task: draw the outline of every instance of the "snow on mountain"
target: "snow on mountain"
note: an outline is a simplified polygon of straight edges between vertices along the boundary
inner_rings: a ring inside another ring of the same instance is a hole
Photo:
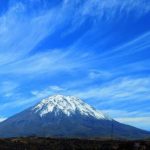
[[[77,113],[78,113],[85,116],[93,117],[97,119],[108,119],[103,113],[97,110],[96,110],[92,107],[84,102],[80,99],[76,97],[72,96],[55,95],[53,96],[52,96],[42,100],[41,102],[32,108],[32,110],[36,113],[37,113],[42,117],[49,113],[53,112],[56,116],[60,114],[58,113],[62,113],[68,116],[71,116]]]
[[[102,113],[84,102],[80,99],[72,96],[55,95],[42,100],[41,102],[36,105],[25,110],[11,117],[0,123],[0,137],[6,137],[4,138],[13,137],[31,136],[50,137],[90,137],[88,138],[95,137],[109,138],[112,134],[112,122],[113,124],[113,131],[114,137],[137,139],[146,138],[150,138],[150,133],[124,124],[122,124],[114,120],[107,117]]]

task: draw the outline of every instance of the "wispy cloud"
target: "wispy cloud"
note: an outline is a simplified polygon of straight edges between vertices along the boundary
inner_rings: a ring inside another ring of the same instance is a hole
[[[0,57],[1,59],[0,64],[6,64],[19,59],[23,59],[23,57],[29,53],[37,44],[47,36],[51,34],[57,29],[61,28],[60,24],[65,20],[62,16],[63,16],[63,12],[62,7],[53,8],[48,11],[41,10],[41,13],[37,13],[37,15],[35,15],[28,17],[25,11],[27,9],[25,5],[20,2],[13,5],[10,8],[6,13],[1,16],[0,27],[0,35],[1,33],[0,40]],[[62,13],[57,14],[56,12],[58,11],[59,9]]]
[[[0,90],[1,88],[0,93],[3,97],[8,97],[12,96],[15,91],[18,87],[19,86],[16,82],[8,81],[3,81],[0,85]]]
[[[113,102],[118,100],[125,101],[132,98],[135,99],[137,98],[142,100],[143,98],[145,99],[149,99],[150,96],[149,93],[150,86],[149,88],[150,83],[150,79],[148,78],[133,78],[135,79],[129,78],[121,78],[104,84],[98,87],[92,88],[88,90],[82,91],[84,92],[79,92],[78,95],[82,96],[80,97],[89,98],[106,99],[107,99],[107,102],[113,100]]]
[[[135,15],[141,16],[144,12],[144,14],[149,12],[150,11],[150,7],[148,6],[149,2],[148,1],[140,0],[135,1],[133,0],[122,1],[118,0],[103,0],[100,2],[97,0],[93,1],[92,0],[85,2],[83,6],[82,11],[81,11],[83,15],[96,15],[101,18],[106,18],[108,20],[112,19],[117,15],[118,18],[122,17],[118,15],[130,15],[129,14],[130,12],[135,11]],[[118,13],[119,11],[119,14]]]
[[[24,17],[21,19],[25,14],[26,6],[21,3],[17,3],[11,7],[10,8],[5,14],[1,16],[1,23],[0,21],[1,31],[0,45],[1,53],[0,51],[1,64],[8,63],[19,59],[23,59],[24,60],[18,61],[16,66],[12,64],[12,67],[17,69],[18,68],[22,65],[23,67],[23,63],[20,62],[24,61],[26,64],[30,61],[34,62],[33,57],[29,58],[29,60],[24,59],[24,58],[37,44],[47,36],[51,34],[55,31],[61,28],[62,28],[62,24],[64,25],[67,17],[66,12],[70,11],[68,7],[68,5],[69,7],[71,2],[67,1],[65,1],[62,6],[60,5],[57,7],[48,11],[43,12],[43,10],[35,16],[30,16],[30,18]],[[91,15],[92,9],[96,7],[97,8],[98,6],[98,10],[94,12],[96,12],[101,11],[106,12],[107,9],[112,9],[116,11],[116,7],[120,6],[124,6],[120,8],[123,9],[128,7],[126,6],[130,6],[134,8],[135,8],[139,6],[147,10],[147,7],[145,7],[146,3],[142,3],[141,1],[136,2],[136,3],[132,1],[122,2],[115,0],[114,1],[111,5],[109,0],[105,1],[101,1],[100,5],[98,1],[93,2],[93,1],[86,2],[83,6],[81,4],[81,9],[84,16],[89,15]],[[40,59],[41,63],[38,65],[35,61],[36,67],[32,66],[32,68],[36,68],[39,70],[43,68],[37,67],[42,65],[43,59]],[[38,57],[46,57],[41,55],[37,56],[36,54],[35,59],[39,59]],[[56,17],[56,13],[59,9],[60,13]],[[76,13],[75,18],[80,16],[81,15]],[[69,16],[70,20],[73,16]],[[17,13],[19,12],[23,12],[21,14]],[[73,6],[76,3],[72,3]],[[34,65],[32,64],[32,62],[30,66]],[[133,45],[132,48],[130,51],[133,49]],[[127,49],[129,49],[128,46]],[[23,72],[23,70],[20,71]],[[130,45],[132,44],[131,42]],[[125,46],[121,47],[122,48]],[[48,55],[50,54],[45,54]]]
[[[89,73],[89,78],[92,79],[101,78],[105,79],[106,78],[107,79],[112,76],[112,73],[109,71],[107,71],[103,70],[105,71],[101,70],[90,70]]]
[[[0,117],[0,122],[1,122],[7,119],[8,118],[2,117]]]
[[[107,59],[114,58],[112,59],[117,59],[119,57],[123,57],[127,55],[131,55],[147,49],[150,47],[150,41],[149,43],[150,36],[150,32],[146,32],[145,34],[141,35],[140,36],[135,38],[135,39],[128,42],[122,45],[115,48],[110,51],[105,53],[102,55],[100,56],[103,57]]]
[[[51,95],[54,94],[59,94],[65,91],[66,91],[66,89],[57,85],[52,85],[50,86],[49,86],[43,90],[37,91],[39,90],[35,90],[31,91],[31,94],[36,97],[41,99]]]
[[[143,129],[150,130],[149,126],[150,124],[150,113],[148,112],[144,112],[144,110],[129,111],[125,110],[112,110],[114,109],[110,110],[109,109],[107,110],[103,110],[103,112],[105,112],[108,116],[110,115],[116,120],[122,123],[130,125]]]
[[[141,0],[128,0],[124,1],[118,0],[94,0],[84,1],[76,0],[74,1],[66,0],[59,2],[53,6],[50,1],[30,1],[27,5],[26,2],[16,0],[10,2],[8,9],[1,14],[0,19],[0,86],[1,104],[0,109],[2,114],[9,106],[10,112],[19,107],[24,108],[33,104],[42,98],[56,93],[70,95],[74,95],[82,98],[99,108],[103,105],[108,108],[112,107],[114,109],[120,108],[128,103],[140,103],[140,106],[132,106],[132,112],[142,106],[141,101],[144,101],[143,105],[149,104],[148,101],[150,97],[150,79],[148,74],[150,70],[149,67],[150,59],[149,61],[150,33],[148,27],[149,21],[142,22],[150,11],[149,1]],[[129,112],[129,105],[125,110]],[[140,30],[144,25],[146,29]],[[138,115],[136,117],[148,117]],[[133,116],[121,116],[129,118]]]
[[[33,75],[34,72],[34,77],[42,74],[45,73],[55,74],[62,71],[69,72],[72,70],[77,69],[84,67],[86,68],[89,60],[85,56],[83,59],[82,55],[78,54],[77,57],[73,55],[70,53],[71,51],[68,53],[68,51],[64,52],[63,52],[59,50],[51,50],[50,52],[42,53],[37,54],[19,61],[15,63],[13,63],[1,68],[0,74],[22,74]],[[22,67],[25,66],[27,67]],[[35,74],[36,73],[38,74]]]
[[[50,86],[50,89],[54,91],[63,91],[64,89],[62,87],[54,85]]]
[[[116,120],[122,123],[123,123],[134,126],[138,128],[150,130],[149,125],[150,127],[150,117],[128,117],[126,118],[116,118]]]

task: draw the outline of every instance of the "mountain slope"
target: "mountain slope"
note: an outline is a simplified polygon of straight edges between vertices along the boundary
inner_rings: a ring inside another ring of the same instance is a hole
[[[110,137],[112,130],[112,123],[115,137],[132,138],[143,138],[150,137],[150,133],[127,125],[125,125],[110,119],[100,112],[101,111],[96,110],[76,97],[70,96],[55,95],[41,101],[41,102],[34,106],[16,115],[11,117],[0,124],[0,137],[10,137],[27,136],[31,136],[33,135],[47,137],[45,136],[64,137]]]

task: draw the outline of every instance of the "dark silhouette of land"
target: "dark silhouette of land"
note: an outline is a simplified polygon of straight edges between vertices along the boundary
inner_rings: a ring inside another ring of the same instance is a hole
[[[0,139],[0,150],[150,150],[150,140],[139,140],[133,141],[123,140],[119,140],[99,139],[81,139],[53,138],[47,138],[33,137],[30,137],[26,138],[14,138],[4,139]]]

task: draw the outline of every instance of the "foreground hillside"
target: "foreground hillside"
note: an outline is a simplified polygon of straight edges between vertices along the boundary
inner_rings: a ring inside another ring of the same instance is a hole
[[[4,139],[0,139],[0,150],[150,150],[150,140],[140,141],[125,141],[113,140],[115,141],[107,140],[101,140],[95,139],[97,140],[91,139],[63,139],[45,138],[32,137],[28,138],[16,138]]]

